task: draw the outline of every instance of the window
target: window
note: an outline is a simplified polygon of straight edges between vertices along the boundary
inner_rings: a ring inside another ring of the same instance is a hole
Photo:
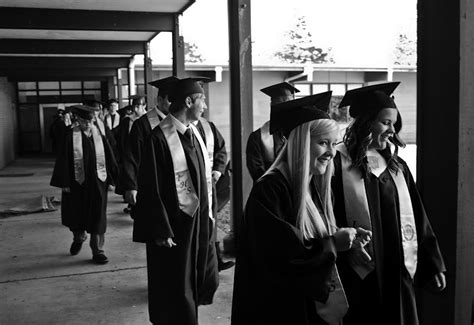
[[[59,82],[55,81],[51,81],[53,82],[38,82],[38,89],[45,90],[51,90],[59,89]]]
[[[61,89],[80,89],[82,88],[81,83],[80,81],[62,81],[61,84]]]
[[[332,95],[335,96],[342,96],[345,94],[346,90],[346,84],[330,84],[330,90],[334,91],[333,92]]]
[[[328,84],[312,84],[312,92],[313,94],[317,94],[323,92],[325,92],[329,90]]]
[[[311,94],[310,91],[310,84],[294,84],[295,88],[296,88],[300,91],[297,93],[296,92],[296,96],[299,97],[307,96]]]
[[[363,87],[363,84],[361,83],[350,83],[348,84],[347,85],[347,90],[350,90]]]

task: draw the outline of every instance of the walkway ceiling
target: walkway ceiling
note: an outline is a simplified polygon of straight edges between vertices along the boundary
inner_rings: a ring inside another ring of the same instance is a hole
[[[116,75],[118,68],[126,68],[133,55],[145,53],[145,44],[161,32],[172,32],[175,28],[176,15],[187,9],[195,0],[38,0],[0,0],[0,76],[7,76],[11,81],[59,80],[102,80]]]

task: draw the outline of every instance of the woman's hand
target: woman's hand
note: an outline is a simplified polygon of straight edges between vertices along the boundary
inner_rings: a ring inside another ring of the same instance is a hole
[[[170,248],[177,245],[173,240],[172,238],[168,238],[164,239],[156,239],[155,242],[157,246]]]
[[[333,235],[334,238],[337,251],[345,251],[351,248],[353,242],[356,236],[357,232],[355,228],[339,228]]]
[[[435,290],[433,291],[439,292],[445,289],[446,285],[446,280],[445,276],[443,272],[442,272],[435,274],[432,280],[432,288]]]
[[[353,242],[349,256],[352,263],[359,265],[363,265],[369,263],[372,259],[365,249],[364,247],[371,241],[372,232],[359,227],[357,230],[357,234],[355,239]]]

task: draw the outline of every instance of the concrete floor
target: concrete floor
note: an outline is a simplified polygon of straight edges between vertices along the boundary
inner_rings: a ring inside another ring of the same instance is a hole
[[[104,265],[91,264],[91,251],[86,243],[78,256],[70,256],[69,249],[72,239],[70,231],[61,224],[59,211],[36,213],[0,219],[0,325],[23,324],[148,324],[146,264],[144,245],[132,242],[132,219],[122,212],[124,205],[121,197],[109,191],[108,220],[108,227],[106,235],[105,250],[110,262]],[[34,173],[32,176],[14,177],[0,177],[0,207],[14,200],[28,199],[40,195],[60,197],[60,190],[49,186],[49,182],[54,162],[51,158],[22,158],[0,171],[0,174]],[[220,285],[213,305],[199,308],[200,325],[219,325],[230,324],[232,289],[234,267],[220,273]]]

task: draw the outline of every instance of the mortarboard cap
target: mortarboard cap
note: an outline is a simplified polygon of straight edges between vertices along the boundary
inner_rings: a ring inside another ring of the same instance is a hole
[[[339,106],[340,107],[350,106],[349,112],[351,117],[355,117],[372,112],[376,112],[384,108],[397,108],[394,101],[390,96],[400,83],[401,82],[389,82],[387,83],[377,84],[350,90],[346,92]]]
[[[146,103],[146,99],[144,95],[140,95],[136,94],[129,97],[129,100],[133,100],[132,101],[131,105],[133,106],[143,104],[141,103]]]
[[[289,101],[273,105],[271,106],[270,123],[270,133],[272,134],[280,129],[286,137],[292,129],[306,122],[318,119],[331,119],[328,113],[330,98],[331,100],[332,91],[328,91],[326,92],[304,97]]]
[[[201,83],[211,82],[211,79],[206,77],[193,77],[191,78],[187,78],[179,80],[174,87],[172,91],[169,95],[169,99],[171,102],[176,99],[185,98],[190,95],[197,93],[201,93],[204,94],[204,90]]]
[[[94,113],[99,111],[99,108],[91,106],[85,105],[74,105],[69,107],[70,111],[83,119],[92,120],[94,116]]]
[[[299,92],[299,90],[290,84],[286,82],[283,82],[264,88],[263,87],[260,91],[272,98],[278,97],[282,97],[291,96],[298,92]]]
[[[83,104],[83,105],[91,107],[99,107],[104,104],[102,101],[93,98],[91,99],[84,99]]]
[[[112,98],[107,101],[107,105],[109,106],[113,103],[117,103],[117,104],[119,103],[117,99],[113,98]]]
[[[158,96],[163,97],[163,98],[170,94],[171,91],[180,79],[174,76],[170,76],[165,78],[159,79],[148,83],[152,86],[158,88]]]

